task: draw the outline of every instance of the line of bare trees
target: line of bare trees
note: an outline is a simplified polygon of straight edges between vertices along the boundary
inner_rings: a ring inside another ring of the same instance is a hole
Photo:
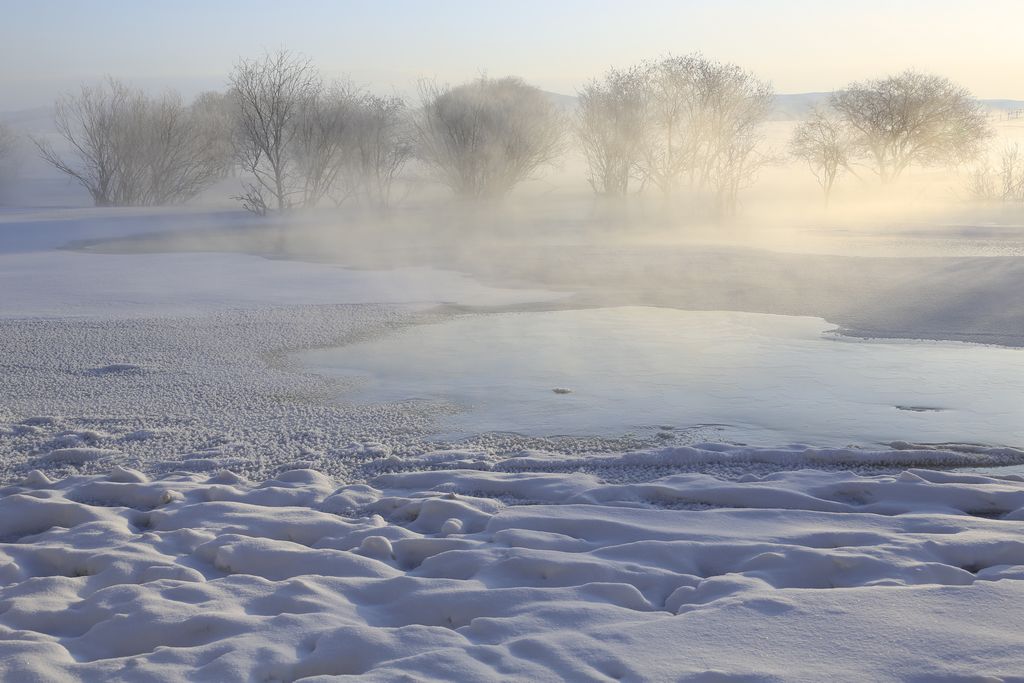
[[[257,213],[318,205],[328,199],[337,203],[355,195],[378,208],[389,205],[394,180],[413,153],[412,130],[406,105],[400,98],[375,96],[345,84],[325,85],[312,64],[284,50],[256,60],[242,60],[235,66],[227,93],[203,92],[189,107],[173,92],[154,97],[114,79],[63,97],[56,103],[55,118],[58,140],[32,138],[43,159],[84,187],[98,206],[137,206],[181,203],[192,198],[226,175],[241,172],[243,190],[238,199],[246,209]]]
[[[113,79],[59,99],[55,116],[60,148],[46,139],[34,139],[42,158],[86,188],[97,205],[155,205],[187,201],[226,175],[238,174],[242,190],[236,198],[247,209],[259,214],[354,200],[381,209],[391,205],[402,170],[415,159],[422,171],[463,198],[498,198],[556,161],[573,140],[586,162],[588,180],[596,195],[621,196],[650,189],[667,196],[708,202],[720,216],[735,213],[741,191],[753,183],[760,169],[780,158],[765,147],[762,132],[775,100],[771,85],[746,70],[697,55],[671,56],[622,70],[612,69],[579,90],[574,115],[566,116],[545,93],[517,78],[479,78],[454,87],[422,81],[416,108],[397,96],[381,97],[344,82],[326,84],[313,63],[299,55],[284,50],[237,62],[225,93],[205,92],[188,106],[174,92],[153,97]],[[980,156],[991,130],[979,103],[964,89],[943,78],[914,72],[853,84],[834,93],[795,128],[789,154],[807,165],[828,198],[843,175],[870,167],[883,184],[897,179],[911,166],[954,165]],[[976,196],[1013,195],[1024,191],[1019,152],[1006,152],[999,168],[979,169],[974,179]]]

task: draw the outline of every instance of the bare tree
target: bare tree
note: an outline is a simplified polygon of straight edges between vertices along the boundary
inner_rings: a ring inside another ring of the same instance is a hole
[[[645,133],[644,156],[641,166],[644,176],[667,195],[675,191],[680,180],[695,164],[700,134],[702,108],[696,81],[698,58],[694,57],[667,58],[646,68],[647,99],[646,120],[642,129]]]
[[[863,149],[883,183],[895,180],[911,165],[925,166],[955,164],[977,157],[982,150],[982,144],[992,133],[981,106],[967,90],[940,76],[908,71],[898,75],[853,84],[831,96],[830,103],[855,134],[857,144]]]
[[[422,110],[415,123],[419,156],[432,170],[438,179],[460,196],[478,198],[502,196],[518,183],[531,177],[543,166],[552,162],[561,151],[563,121],[554,105],[543,92],[517,78],[482,78],[453,88],[421,81]]]
[[[4,161],[9,159],[14,154],[16,142],[16,138],[14,133],[9,127],[0,122],[0,161]]]
[[[75,160],[66,160],[55,151],[50,142],[36,138],[32,138],[43,159],[81,184],[90,194],[96,207],[113,204],[113,187],[117,170],[117,129],[131,95],[127,87],[111,79],[106,85],[97,87],[83,86],[77,95],[65,95],[55,104],[55,126],[60,136],[70,147]]]
[[[295,173],[302,183],[298,203],[306,207],[316,206],[325,197],[330,196],[338,203],[356,190],[351,183],[342,183],[348,179],[344,172],[349,164],[354,141],[355,124],[362,95],[349,85],[337,84],[328,90],[319,92],[305,102],[296,121]]]
[[[666,194],[672,194],[683,185],[694,193],[711,192],[719,213],[732,214],[736,208],[739,191],[752,183],[759,169],[769,158],[758,149],[761,138],[760,129],[770,110],[774,95],[771,86],[738,66],[709,60],[700,54],[680,57],[668,57],[648,67],[649,98],[645,151],[641,166],[646,177]]]
[[[1015,143],[1003,149],[1000,159],[999,181],[1000,191],[1000,198],[1004,201],[1024,201],[1024,155],[1019,145]]]
[[[796,158],[806,163],[822,189],[826,207],[829,202],[832,190],[839,176],[848,169],[853,151],[851,139],[845,124],[825,109],[816,106],[809,117],[795,128],[790,143],[790,153]]]
[[[776,156],[760,151],[761,135],[753,128],[736,130],[722,141],[721,145],[717,148],[708,168],[708,186],[713,192],[716,213],[720,217],[732,217],[737,212],[740,192],[752,186],[756,180],[759,172],[764,166],[778,162]]]
[[[367,94],[361,98],[357,110],[352,139],[352,168],[355,183],[362,197],[371,205],[385,210],[391,203],[393,182],[414,153],[413,138],[407,108],[404,100],[398,97],[381,97]]]
[[[630,180],[637,177],[637,169],[644,152],[646,129],[648,124],[647,105],[649,97],[647,67],[642,66],[623,71],[611,69],[601,79],[590,82],[578,92],[578,107],[576,117],[576,135],[581,145],[588,167],[588,181],[596,193],[611,196],[622,196],[628,193]]]
[[[252,177],[240,199],[245,207],[251,210],[273,206],[282,212],[309,198],[302,174],[298,171],[299,141],[303,114],[322,92],[321,81],[310,61],[282,49],[258,60],[242,60],[237,63],[231,77],[231,93],[235,103],[239,163]]]
[[[226,177],[234,171],[235,159],[235,149],[234,140],[237,117],[235,110],[236,100],[228,94],[215,91],[204,91],[197,96],[190,107],[195,120],[198,134],[211,159],[218,164],[220,177]]]
[[[969,189],[971,196],[975,199],[987,201],[1024,202],[1024,152],[1017,143],[1002,148],[995,165],[988,156],[982,164],[972,170],[969,179]]]
[[[380,207],[389,203],[392,181],[411,154],[405,123],[405,104],[398,98],[376,98],[344,82],[325,88],[311,63],[282,50],[257,61],[243,60],[237,65],[231,81],[237,119],[238,154],[242,167],[252,178],[240,200],[248,210],[263,214],[272,207],[282,211],[295,207],[312,207],[329,198],[337,204],[358,193]]]
[[[43,159],[76,180],[88,190],[96,206],[155,205],[188,201],[217,178],[217,164],[198,133],[198,125],[177,94],[169,93],[153,98],[114,79],[95,87],[84,86],[78,94],[64,96],[56,105],[55,119],[57,131],[72,152],[67,156],[59,154],[48,140],[33,139]]]
[[[177,94],[169,93],[160,97],[146,101],[134,119],[132,147],[143,151],[143,176],[148,180],[139,195],[143,204],[158,205],[184,202],[198,194],[220,176],[222,171],[222,159],[218,157],[215,149],[208,146],[202,137],[199,124]],[[123,156],[130,159],[134,156],[129,153]]]
[[[20,151],[18,138],[12,129],[4,124],[0,122],[0,194],[2,194],[3,187],[2,186],[16,171],[16,166]]]

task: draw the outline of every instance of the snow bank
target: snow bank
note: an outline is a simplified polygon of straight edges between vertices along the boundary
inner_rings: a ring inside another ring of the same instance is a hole
[[[83,317],[135,318],[183,315],[278,305],[375,303],[380,304],[431,304],[450,302],[471,305],[503,305],[562,299],[568,294],[538,289],[511,289],[486,286],[461,273],[424,267],[408,267],[382,271],[354,270],[331,264],[298,262],[232,253],[177,253],[109,254],[65,250],[73,246],[114,238],[159,233],[203,233],[217,229],[266,228],[266,223],[238,210],[124,207],[115,209],[0,209],[0,318]]]
[[[1022,669],[1023,611],[1006,608],[1024,597],[1024,481],[917,469],[885,477],[805,470],[730,481],[703,474],[677,475],[639,484],[607,485],[594,475],[463,471],[396,473],[341,487],[315,470],[293,470],[257,485],[227,471],[210,476],[179,473],[151,480],[138,471],[116,467],[108,475],[52,480],[38,472],[0,491],[0,679],[292,680],[354,674],[373,680],[938,680],[1013,677]]]
[[[47,251],[0,254],[0,318],[19,318],[100,316],[114,318],[174,316],[277,305],[375,303],[432,305],[443,301],[471,305],[506,305],[558,299],[567,295],[538,289],[517,290],[488,287],[458,273],[419,267],[401,268],[390,271],[355,271],[336,265],[303,263],[237,254],[213,253],[115,255],[67,251]]]

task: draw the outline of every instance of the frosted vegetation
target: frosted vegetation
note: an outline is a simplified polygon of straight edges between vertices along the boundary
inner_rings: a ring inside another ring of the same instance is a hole
[[[297,53],[282,50],[237,62],[224,92],[206,91],[188,105],[174,91],[153,96],[114,78],[66,95],[55,104],[56,134],[32,136],[36,149],[48,163],[83,186],[97,206],[150,206],[189,201],[228,176],[238,176],[240,188],[232,197],[254,213],[353,203],[384,210],[407,194],[409,184],[426,179],[448,187],[459,199],[494,199],[575,159],[583,159],[581,173],[597,196],[618,197],[644,192],[674,199],[721,219],[735,215],[741,199],[768,167],[803,165],[818,180],[827,201],[843,178],[873,176],[883,185],[899,180],[908,169],[969,167],[968,179],[960,181],[963,194],[982,200],[1019,201],[1021,172],[1015,142],[993,142],[992,114],[965,89],[940,76],[913,71],[848,85],[819,100],[785,141],[770,141],[767,132],[777,113],[773,86],[740,66],[717,62],[700,55],[671,56],[626,68],[614,68],[582,86],[571,104],[514,77],[483,77],[457,86],[422,80],[416,97],[382,96],[343,80],[326,82],[312,62]],[[0,159],[5,155],[11,135],[0,129]]]

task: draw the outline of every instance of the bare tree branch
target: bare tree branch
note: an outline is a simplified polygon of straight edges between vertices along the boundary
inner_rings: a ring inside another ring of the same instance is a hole
[[[801,123],[795,128],[790,143],[790,153],[796,158],[806,163],[822,189],[826,206],[828,205],[833,188],[839,176],[849,168],[854,146],[845,123],[837,119],[833,113],[821,108],[815,108],[807,120]]]

